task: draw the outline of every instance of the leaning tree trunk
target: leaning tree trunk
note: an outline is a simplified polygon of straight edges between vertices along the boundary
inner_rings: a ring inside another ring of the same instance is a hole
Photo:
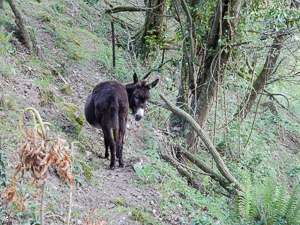
[[[287,36],[292,34],[294,33],[287,32],[283,31],[285,32],[279,32],[279,34],[275,37],[272,45],[270,49],[263,68],[254,83],[251,92],[246,96],[244,101],[243,103],[239,108],[239,113],[243,119],[247,116],[250,110],[254,104],[257,97],[264,89],[266,83],[272,74],[275,68],[275,65],[278,59]],[[297,0],[298,1],[293,0],[291,3],[290,7],[293,8],[299,9],[300,5],[300,2]],[[287,23],[288,25],[288,21],[286,21]]]
[[[146,16],[143,28],[141,30],[139,33],[140,37],[137,43],[137,44],[143,59],[147,58],[149,54],[151,51],[155,51],[156,43],[159,43],[161,38],[163,35],[163,31],[165,19],[164,15],[166,10],[167,1],[163,0],[148,0],[147,3],[147,8],[150,9],[146,11]]]
[[[24,38],[26,46],[27,46],[31,53],[33,52],[33,45],[29,34],[26,26],[25,22],[20,13],[17,9],[13,1],[14,0],[7,0],[13,12],[16,17],[17,21],[17,25],[19,26],[23,33]]]
[[[215,9],[215,14],[210,31],[206,48],[206,58],[205,56],[203,71],[197,83],[198,90],[194,105],[196,109],[195,118],[198,124],[202,127],[206,122],[210,111],[214,102],[217,91],[218,84],[223,82],[226,68],[231,56],[232,48],[228,45],[219,46],[219,40],[225,39],[227,44],[235,40],[236,32],[240,16],[240,12],[243,0],[220,0]],[[187,142],[190,146],[194,145],[196,136],[195,132],[191,129],[186,136]]]
[[[191,127],[202,140],[205,144],[208,150],[214,159],[216,163],[217,167],[219,171],[222,175],[229,183],[234,184],[237,189],[241,190],[241,186],[237,179],[233,176],[231,172],[225,164],[220,155],[208,137],[199,125],[189,114],[175,106],[162,95],[160,95],[160,96],[166,104],[168,109],[184,118],[191,126]],[[213,172],[208,167],[201,163],[202,164],[201,168],[204,172],[209,173]],[[190,158],[191,162],[193,162],[192,158],[194,157],[192,155]]]
[[[245,98],[244,103],[240,106],[240,110],[239,114],[244,120],[248,114],[250,110],[254,104],[257,97],[264,89],[266,83],[270,77],[274,69],[284,42],[286,38],[286,36],[280,36],[276,38],[275,38],[274,42],[270,49],[269,54],[266,59],[264,66],[254,83],[251,91]]]

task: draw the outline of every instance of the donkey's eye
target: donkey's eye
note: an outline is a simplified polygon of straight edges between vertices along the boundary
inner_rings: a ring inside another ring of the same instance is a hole
[[[138,101],[138,97],[134,96],[134,100],[137,102]]]

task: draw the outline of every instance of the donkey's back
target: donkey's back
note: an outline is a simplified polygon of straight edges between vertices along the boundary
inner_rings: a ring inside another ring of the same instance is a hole
[[[114,81],[107,81],[109,82],[104,82],[97,85],[94,89],[91,95],[89,96],[85,105],[85,115],[88,122],[95,127],[101,128],[105,122],[111,127],[113,126],[112,120],[117,116],[122,115],[127,117],[128,113],[129,104],[126,90],[124,86],[118,82]]]

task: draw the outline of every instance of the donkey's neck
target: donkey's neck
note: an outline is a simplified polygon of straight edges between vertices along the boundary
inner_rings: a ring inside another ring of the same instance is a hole
[[[130,97],[131,98],[133,93],[136,88],[136,84],[134,83],[127,83],[129,84],[125,84],[125,86],[127,93],[128,97],[128,101],[130,101]]]

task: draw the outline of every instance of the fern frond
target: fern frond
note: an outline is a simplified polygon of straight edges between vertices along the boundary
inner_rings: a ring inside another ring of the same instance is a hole
[[[288,215],[295,206],[297,203],[298,186],[299,185],[295,185],[291,193],[291,195],[290,195],[284,210],[285,210],[284,212],[284,216],[287,217]]]
[[[284,216],[287,218],[287,222],[290,224],[295,224],[299,222],[299,217],[298,212],[300,209],[300,200],[298,199],[299,185],[298,183],[297,185],[295,185],[290,196],[289,197],[285,210]]]
[[[250,212],[249,212],[251,216],[255,218],[260,216],[259,210],[260,211],[259,209],[261,204],[261,195],[262,197],[261,189],[262,191],[261,185],[259,185],[253,181],[251,195],[251,203]]]
[[[250,213],[251,203],[251,194],[252,186],[251,179],[249,173],[246,173],[245,176],[245,182],[243,188],[243,189],[239,194],[237,198],[237,203],[236,201],[237,207],[237,212],[239,216],[243,219],[247,221],[249,217]]]
[[[273,215],[283,215],[285,211],[285,207],[287,202],[286,201],[287,185],[283,184],[281,184],[278,188],[276,193],[275,198],[271,205],[272,209]]]
[[[8,43],[12,37],[12,36],[14,32],[13,30],[12,32],[7,35],[4,40],[5,43]]]
[[[300,209],[300,200],[299,200],[293,211],[289,217],[288,220],[289,223],[294,224],[299,224],[300,220],[300,214],[298,214],[298,213]]]
[[[13,31],[6,36],[5,35],[1,30],[0,33],[0,40],[2,40],[5,44],[9,42],[12,37],[12,36],[14,32],[15,31]]]
[[[0,30],[0,40],[3,40],[4,42],[5,37],[4,33]]]
[[[274,197],[277,191],[277,186],[274,177],[271,175],[270,175],[267,180],[267,181],[262,187],[262,191],[264,200],[264,204],[265,206],[270,205],[272,205],[272,203],[274,199]]]

